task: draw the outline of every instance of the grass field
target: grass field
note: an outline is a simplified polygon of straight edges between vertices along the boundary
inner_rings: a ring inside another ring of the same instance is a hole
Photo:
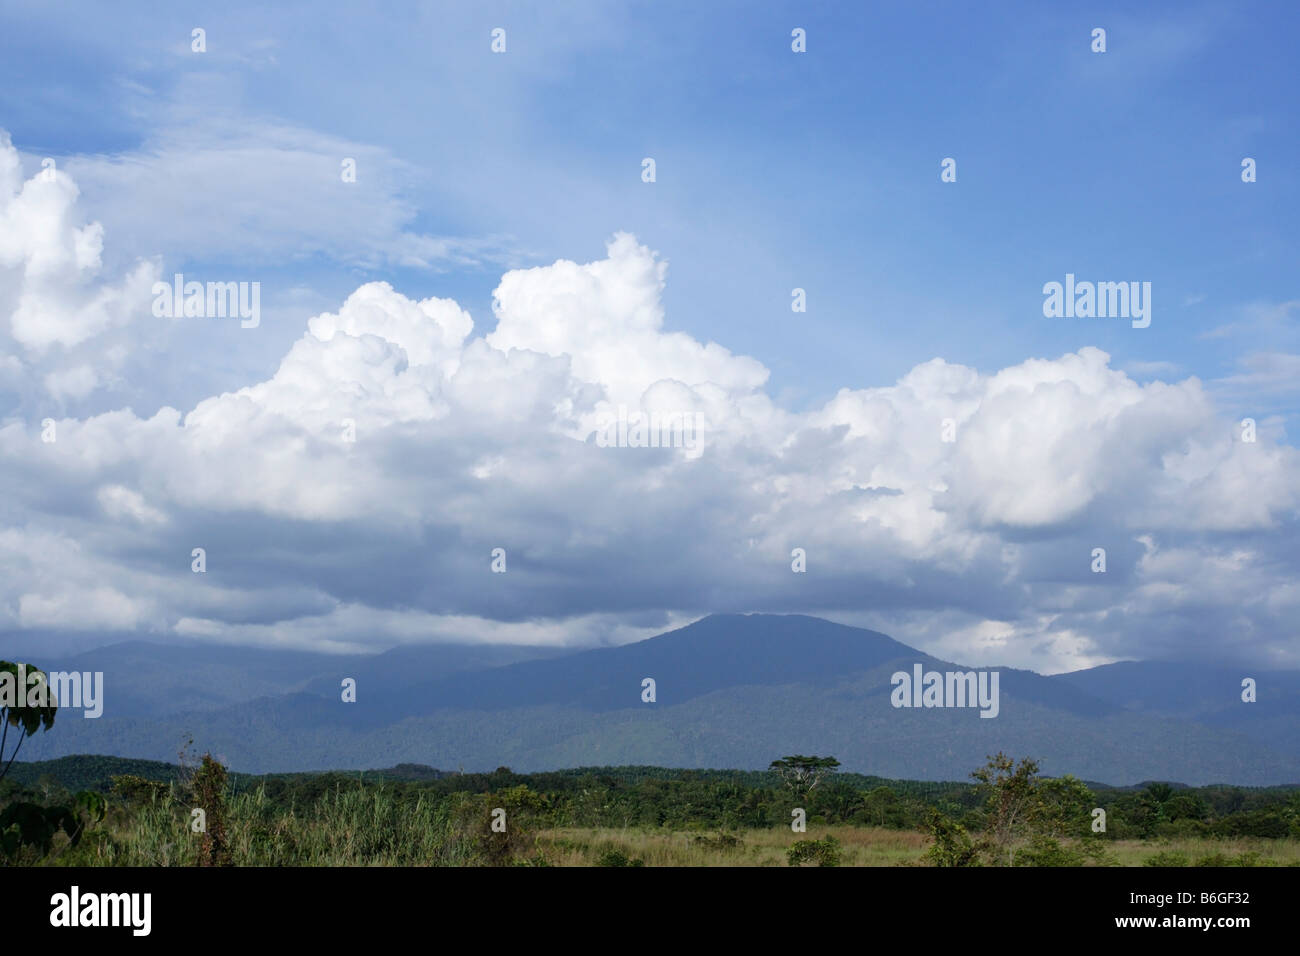
[[[8,864],[166,867],[212,866],[935,866],[1300,866],[1300,803],[1295,792],[1205,788],[1200,792],[1153,784],[1140,791],[1098,796],[1071,778],[1037,781],[1017,770],[1034,816],[1014,827],[996,827],[997,803],[966,788],[930,794],[945,812],[907,791],[908,782],[862,790],[840,780],[807,800],[807,833],[793,833],[787,821],[792,796],[783,788],[669,770],[659,777],[617,777],[617,771],[522,778],[503,768],[495,774],[365,782],[338,774],[229,780],[221,765],[207,758],[181,775],[168,766],[165,780],[109,774],[109,798],[67,808],[74,798],[57,778],[43,774],[24,789],[8,782],[9,800],[0,800],[0,860]],[[1092,812],[1104,799],[1110,829],[1106,835],[1091,835]],[[98,757],[76,782],[113,770]]]
[[[786,850],[797,840],[835,837],[842,845],[842,866],[890,866],[919,864],[930,839],[922,833],[850,826],[810,826],[806,835],[773,829],[751,830],[735,834],[707,834],[650,830],[588,829],[545,830],[538,835],[537,847],[552,866],[597,866],[603,854],[616,849],[629,858],[643,860],[646,866],[787,866]]]
[[[227,822],[232,864],[259,866],[416,866],[472,864],[472,855],[448,836],[446,816],[430,804],[400,811],[383,800],[355,801],[346,797],[325,801],[310,812],[279,814],[270,819],[256,812],[254,796],[235,800]],[[804,835],[773,827],[726,833],[626,828],[564,828],[539,830],[527,862],[553,866],[788,866],[787,850],[797,841],[833,838],[839,842],[840,866],[926,866],[930,837],[920,832],[848,825],[810,826]],[[191,866],[196,864],[198,843],[172,809],[154,808],[108,819],[98,834],[48,862],[108,866]],[[1120,866],[1169,865],[1300,866],[1300,839],[1195,839],[1108,841],[1100,865]]]
[[[797,840],[835,837],[841,844],[841,866],[898,866],[927,865],[924,856],[931,839],[920,832],[846,826],[810,826],[806,835],[771,828],[728,835],[740,841],[734,845],[720,845],[719,834],[707,834],[626,829],[562,829],[539,832],[536,846],[551,866],[593,866],[614,849],[630,860],[642,860],[645,866],[787,866],[786,850]],[[1106,844],[1107,865],[1129,866],[1160,865],[1221,865],[1300,866],[1300,839],[1179,839],[1113,841]]]

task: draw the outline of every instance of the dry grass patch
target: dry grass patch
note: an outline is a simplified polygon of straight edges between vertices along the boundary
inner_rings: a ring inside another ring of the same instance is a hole
[[[849,826],[811,826],[801,835],[785,829],[748,830],[733,833],[654,830],[564,828],[541,831],[536,845],[549,864],[562,866],[619,865],[619,854],[634,864],[637,859],[645,866],[787,866],[787,850],[799,840],[821,840],[831,835],[841,842],[842,866],[890,866],[918,864],[929,838],[916,832]]]

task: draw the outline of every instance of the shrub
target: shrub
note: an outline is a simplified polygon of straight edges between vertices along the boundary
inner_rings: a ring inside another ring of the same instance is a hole
[[[840,844],[835,837],[829,836],[821,840],[801,840],[792,845],[787,852],[789,866],[800,866],[812,864],[823,867],[832,867],[839,866],[841,861]]]
[[[1262,859],[1259,853],[1252,851],[1246,851],[1235,857],[1224,854],[1220,852],[1206,855],[1199,858],[1191,865],[1197,867],[1252,867],[1274,865]]]
[[[1021,866],[1048,867],[1077,867],[1107,862],[1104,845],[1097,839],[1085,839],[1063,845],[1053,838],[1040,834],[1032,838],[1029,846],[1020,850],[1016,858],[1016,865]]]
[[[199,866],[231,866],[231,854],[227,839],[225,794],[227,783],[227,769],[209,754],[204,754],[201,765],[194,775],[191,782],[196,807],[204,811],[204,829],[197,862]]]
[[[722,833],[715,837],[706,835],[693,837],[693,844],[709,850],[736,850],[744,847],[743,839],[735,834]]]
[[[926,857],[934,866],[949,867],[967,867],[980,865],[980,845],[973,841],[965,827],[934,810],[931,816],[929,829],[934,842],[926,852]]]
[[[1265,838],[1281,838],[1287,836],[1290,830],[1290,821],[1276,810],[1255,810],[1237,813],[1218,821],[1210,827],[1210,832],[1219,836],[1245,836]]]
[[[1209,832],[1207,824],[1200,820],[1187,817],[1181,817],[1174,821],[1157,824],[1154,831],[1157,836],[1168,838],[1193,838],[1203,836]]]
[[[477,795],[459,793],[452,796],[451,806],[459,852],[475,862],[491,866],[511,865],[518,859],[530,857],[534,852],[537,820],[545,804],[544,798],[523,784],[496,792]]]
[[[637,867],[644,866],[644,860],[639,858],[630,858],[620,848],[610,848],[601,853],[595,864],[600,867]]]
[[[162,799],[171,789],[169,784],[150,780],[133,774],[111,776],[111,792],[126,803],[135,804],[152,803]]]

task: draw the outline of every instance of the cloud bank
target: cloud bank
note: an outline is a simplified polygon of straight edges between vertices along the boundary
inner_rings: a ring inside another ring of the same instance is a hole
[[[411,299],[382,281],[363,284],[334,311],[314,316],[269,377],[180,409],[164,406],[147,415],[105,400],[84,415],[61,414],[69,395],[87,402],[153,339],[154,324],[209,321],[152,317],[148,294],[162,263],[141,261],[118,275],[102,274],[103,229],[78,220],[76,186],[64,173],[22,181],[16,150],[0,139],[0,388],[15,399],[0,419],[0,628],[10,634],[96,632],[340,650],[432,639],[589,643],[632,640],[713,611],[811,612],[874,626],[951,659],[1059,670],[1127,657],[1235,657],[1276,666],[1300,666],[1292,631],[1300,607],[1296,451],[1263,427],[1251,443],[1196,379],[1138,384],[1095,347],[986,373],[935,357],[886,387],[841,390],[821,407],[794,414],[764,392],[768,371],[758,360],[664,327],[665,260],[627,233],[613,236],[603,260],[507,271],[494,293],[495,328],[487,333],[452,299]],[[699,448],[600,447],[597,431],[619,415],[693,415],[708,425]],[[792,572],[793,549],[804,549],[807,572]],[[495,548],[505,550],[505,574],[491,570]],[[206,571],[192,571],[194,548],[204,549]],[[1096,548],[1106,549],[1106,572],[1094,573]]]

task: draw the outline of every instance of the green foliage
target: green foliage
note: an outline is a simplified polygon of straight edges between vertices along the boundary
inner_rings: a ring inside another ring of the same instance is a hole
[[[6,780],[22,785],[31,785],[42,777],[51,777],[71,791],[90,789],[106,792],[112,790],[112,777],[120,775],[131,775],[148,780],[169,783],[177,778],[179,769],[176,765],[163,762],[97,755],[78,755],[31,763],[15,762]]]
[[[1169,784],[1163,783],[1151,783],[1146,789],[1145,794],[1155,806],[1162,806],[1173,796],[1174,792],[1173,788]]]
[[[1273,865],[1261,858],[1260,854],[1254,851],[1245,851],[1235,856],[1221,852],[1210,853],[1193,859],[1188,853],[1181,851],[1162,851],[1152,855],[1144,861],[1143,866],[1156,867],[1253,867],[1268,865]]]
[[[630,858],[621,848],[611,847],[603,852],[597,857],[595,865],[599,867],[644,867],[644,859]]]
[[[841,864],[841,844],[835,837],[829,836],[820,840],[797,840],[787,851],[788,866],[797,866],[816,865],[820,867],[835,867]]]
[[[92,791],[81,791],[73,796],[73,806],[74,810],[84,815],[88,822],[96,823],[103,820],[107,811],[107,800],[99,793]]]
[[[232,861],[227,837],[226,806],[227,769],[208,754],[204,754],[201,765],[190,782],[193,800],[196,807],[204,811],[205,823],[197,862],[199,866],[229,866]]]
[[[1196,838],[1209,835],[1209,828],[1204,822],[1194,819],[1180,818],[1176,820],[1163,822],[1156,825],[1155,830],[1155,835],[1161,838]]]
[[[1272,809],[1242,811],[1212,824],[1208,831],[1215,836],[1278,838],[1288,836],[1292,828],[1292,821],[1284,811]]]
[[[40,857],[50,852],[56,834],[62,831],[73,841],[78,840],[82,826],[70,807],[44,807],[29,801],[9,804],[0,814],[0,853],[8,862],[18,862],[24,849],[35,852]]]
[[[742,849],[744,845],[743,839],[737,835],[726,833],[721,833],[716,837],[705,835],[694,836],[692,842],[696,845],[712,851],[733,851]]]
[[[1219,853],[1209,854],[1198,858],[1191,865],[1195,867],[1255,867],[1267,864],[1263,861],[1258,853],[1251,851],[1247,851],[1235,856]]]
[[[104,820],[107,804],[100,794],[90,791],[81,791],[74,796],[70,805],[43,806],[29,802],[12,802],[0,812],[0,857],[11,863],[33,862],[49,854],[59,833],[66,835],[69,846],[76,847],[88,825]]]
[[[71,810],[82,781],[103,781],[96,789],[108,793],[108,815],[102,824],[80,810],[81,836],[75,844],[54,812],[48,853],[28,816],[26,841],[15,810],[5,829],[22,862],[188,866],[223,859],[242,865],[543,865],[535,835],[556,828],[663,831],[692,834],[683,840],[702,854],[727,855],[727,863],[750,862],[763,841],[737,835],[790,826],[791,791],[768,771],[706,771],[647,767],[589,768],[521,775],[502,767],[492,773],[447,773],[417,766],[382,771],[281,774],[257,777],[229,773],[214,787],[224,803],[224,833],[207,852],[190,828],[190,809],[200,805],[193,784],[217,773],[199,765],[185,784],[174,765],[89,756],[15,765],[12,775],[0,784],[0,813],[16,804]],[[811,823],[927,831],[933,839],[925,857],[933,865],[1097,865],[1107,862],[1099,850],[1138,833],[1130,819],[1143,807],[1157,814],[1151,833],[1207,839],[1270,841],[1282,836],[1300,837],[1300,790],[1293,788],[1172,788],[1172,794],[1086,785],[1076,779],[1029,776],[1031,795],[1009,847],[994,842],[1000,802],[993,799],[1001,777],[1015,781],[1019,766],[1004,758],[1004,768],[973,784],[894,781],[843,772],[821,781],[803,803]],[[1107,809],[1107,832],[1091,834],[1091,806]],[[491,811],[499,806],[507,811],[507,831],[494,836]],[[586,845],[569,856],[593,861],[599,852]],[[626,853],[660,863],[661,858],[621,844]],[[1115,847],[1122,858],[1135,862],[1141,854]],[[1243,848],[1225,843],[1226,860]],[[557,846],[548,834],[545,853]],[[1199,848],[1187,860],[1208,855]]]
[[[1036,833],[1030,839],[1029,845],[1021,849],[1016,858],[1016,866],[1047,867],[1079,867],[1091,865],[1103,865],[1109,862],[1104,845],[1100,840],[1088,838],[1072,841],[1064,844],[1044,833]]]
[[[772,761],[768,769],[775,772],[796,797],[803,799],[828,775],[834,773],[840,765],[839,761],[833,757],[791,755]]]
[[[1036,779],[1038,763],[1026,757],[1017,765],[1014,759],[1000,752],[988,759],[986,766],[973,772],[971,776],[979,782],[981,792],[984,796],[988,822],[986,830],[987,838],[1002,862],[1013,866],[1018,838],[1025,834],[1045,812]]]
[[[1167,821],[1176,822],[1181,820],[1202,821],[1209,816],[1210,810],[1206,801],[1196,794],[1183,792],[1172,796],[1162,804],[1162,814]]]
[[[1068,775],[1044,780],[1037,777],[1038,764],[1032,759],[1015,760],[1000,752],[973,774],[984,806],[970,815],[982,832],[979,837],[972,837],[967,826],[934,809],[927,825],[933,840],[926,857],[935,866],[974,866],[982,864],[1016,866],[1079,866],[1109,863],[1102,840],[1091,832],[1091,812],[1097,801],[1095,794],[1078,779]]]
[[[44,804],[22,799],[10,801],[0,809],[0,858],[9,863],[34,862],[50,854],[59,835],[65,835],[68,847],[77,847],[87,827],[104,819],[108,804],[98,792],[82,790],[72,796],[70,803]],[[0,661],[0,771],[0,781],[7,775],[24,741],[41,729],[48,731],[53,725],[58,705],[45,673],[32,665]],[[13,750],[5,760],[5,747],[12,727],[18,730]],[[52,788],[40,781],[47,798],[52,795]],[[66,797],[66,791],[59,795],[60,800]]]
[[[1089,788],[1070,774],[1060,778],[1035,780],[1034,785],[1034,797],[1030,809],[1030,823],[1035,832],[1052,837],[1082,837],[1091,833],[1091,810],[1097,806],[1097,798]]]
[[[133,774],[119,774],[111,776],[111,793],[126,803],[132,804],[153,803],[159,801],[172,791],[169,784],[147,779]]]
[[[1179,851],[1164,851],[1152,855],[1144,861],[1143,865],[1149,867],[1186,867],[1190,865],[1190,859],[1187,854]]]
[[[462,847],[464,855],[474,862],[491,866],[511,865],[532,855],[535,843],[537,822],[547,807],[545,798],[522,783],[497,792],[478,795],[459,793],[453,795],[451,801],[455,838]]]
[[[899,828],[904,828],[906,824],[901,818],[904,811],[904,805],[897,792],[888,786],[878,786],[866,793],[863,799],[864,821],[882,827],[892,824]]]
[[[965,827],[937,811],[932,811],[929,826],[930,833],[933,841],[925,856],[932,865],[942,867],[972,867],[981,865],[982,844],[973,839]]]
[[[32,665],[0,660],[0,740],[0,781],[8,773],[24,741],[41,729],[48,731],[54,722],[57,706],[45,672]],[[13,751],[5,759],[5,749],[11,727],[18,730]]]

